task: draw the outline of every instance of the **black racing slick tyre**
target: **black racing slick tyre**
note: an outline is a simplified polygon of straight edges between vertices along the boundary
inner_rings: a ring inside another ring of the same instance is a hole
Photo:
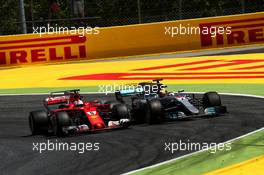
[[[124,119],[128,119],[130,118],[129,111],[128,107],[124,104],[115,104],[112,109],[112,114],[113,118],[117,120]]]
[[[208,92],[204,94],[203,97],[202,101],[203,103],[203,107],[204,109],[210,107],[222,106],[221,105],[221,100],[220,95],[216,92]]]
[[[32,135],[40,134],[48,132],[49,122],[47,113],[44,111],[32,111],[31,113],[30,111],[29,118],[29,124]]]
[[[148,102],[144,99],[142,99],[134,98],[132,101],[132,105],[131,116],[134,121],[134,122],[139,123],[144,123],[145,117],[146,114],[145,114],[147,103]]]
[[[158,100],[152,100],[147,102],[146,110],[145,121],[146,122],[150,124],[159,123],[161,120],[163,111],[162,113],[162,105],[160,101]]]
[[[65,127],[70,126],[70,118],[67,112],[59,112],[57,113],[56,113],[53,119],[53,129],[54,135],[59,136],[57,137],[62,137],[67,135],[67,132],[62,129]]]

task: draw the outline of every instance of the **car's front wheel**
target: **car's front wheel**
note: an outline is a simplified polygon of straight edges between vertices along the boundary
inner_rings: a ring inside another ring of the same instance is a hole
[[[112,109],[112,114],[114,119],[115,118],[117,120],[124,119],[128,119],[130,118],[129,111],[128,107],[124,104],[115,104]]]
[[[162,110],[162,105],[160,101],[158,100],[152,100],[147,102],[145,118],[145,122],[149,123],[150,124],[157,123],[161,121],[163,113]]]
[[[65,136],[67,135],[67,131],[64,130],[65,127],[70,126],[70,118],[67,112],[58,112],[58,114],[57,112],[53,118],[53,129],[54,135],[58,136],[59,137]]]
[[[205,109],[209,107],[212,107],[221,106],[221,100],[220,95],[216,92],[208,92],[204,94],[203,97],[202,101],[203,103],[203,108]]]

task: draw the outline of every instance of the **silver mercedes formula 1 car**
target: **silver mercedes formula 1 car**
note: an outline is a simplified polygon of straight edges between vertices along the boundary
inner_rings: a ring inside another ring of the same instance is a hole
[[[142,82],[133,86],[135,87],[115,92],[116,99],[121,103],[127,104],[129,107],[132,121],[139,123],[156,123],[164,121],[172,121],[181,119],[197,117],[206,116],[218,116],[223,114],[227,112],[227,107],[222,105],[220,95],[216,92],[207,92],[201,95],[196,94],[186,93],[183,90],[175,92],[168,92],[165,85],[161,83],[162,79],[154,80],[152,82]],[[128,101],[125,97],[129,97]]]

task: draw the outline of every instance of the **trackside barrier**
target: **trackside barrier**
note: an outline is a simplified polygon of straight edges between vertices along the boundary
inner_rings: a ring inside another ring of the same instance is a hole
[[[264,13],[256,13],[230,16],[174,21],[135,25],[102,28],[98,29],[97,34],[86,34],[82,36],[75,34],[46,34],[42,35],[36,34],[5,36],[0,36],[0,66],[24,65],[48,63],[53,62],[63,62],[67,61],[99,59],[110,57],[116,57],[167,52],[187,51],[192,50],[198,50],[223,47],[229,47],[264,43]],[[211,29],[220,27],[231,30],[229,31],[225,30],[223,33],[212,36],[212,34],[202,31],[204,28]],[[190,34],[183,34],[187,32],[188,29]],[[199,30],[196,34],[194,30]]]

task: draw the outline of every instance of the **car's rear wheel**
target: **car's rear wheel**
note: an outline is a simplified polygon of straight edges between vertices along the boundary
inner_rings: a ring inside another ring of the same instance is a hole
[[[161,121],[163,112],[162,111],[162,106],[160,101],[158,100],[150,100],[152,101],[148,101],[147,104],[145,118],[145,122],[149,123],[150,124],[159,123]]]
[[[221,100],[220,95],[216,92],[208,92],[204,94],[203,97],[202,101],[203,103],[203,108],[205,109],[209,107],[212,107],[221,106]]]
[[[67,134],[67,133],[64,129],[64,127],[70,126],[70,118],[67,112],[58,112],[58,114],[57,112],[53,118],[53,129],[54,135],[58,136],[59,137],[66,136]]]
[[[31,113],[30,111],[29,118],[29,124],[32,135],[40,134],[45,133],[48,131],[49,123],[48,116],[46,112],[44,111],[32,111]]]
[[[112,109],[112,114],[113,118],[117,120],[124,119],[128,119],[130,118],[129,111],[128,107],[124,104],[116,104],[112,107],[111,111]]]

